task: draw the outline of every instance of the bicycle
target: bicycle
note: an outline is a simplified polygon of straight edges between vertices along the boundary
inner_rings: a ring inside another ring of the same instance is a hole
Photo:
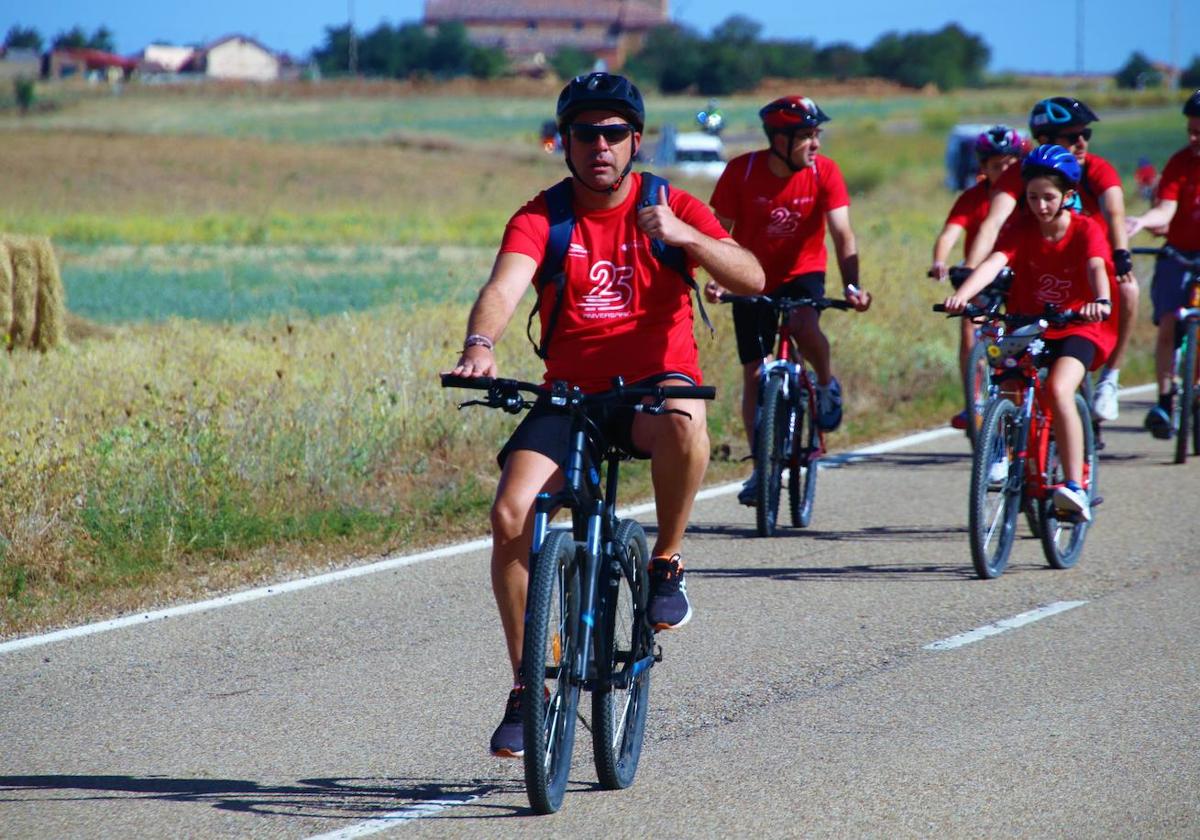
[[[1005,570],[1015,537],[1017,514],[1024,509],[1032,531],[1040,540],[1045,558],[1051,567],[1062,570],[1074,566],[1080,557],[1090,523],[1077,514],[1063,515],[1052,504],[1053,491],[1062,484],[1062,468],[1052,431],[1052,418],[1044,391],[1041,357],[1045,345],[1042,336],[1049,325],[1060,326],[1080,319],[1075,313],[1049,311],[1041,317],[989,313],[969,304],[960,317],[986,317],[995,327],[985,332],[984,341],[991,368],[992,395],[986,405],[973,454],[969,496],[969,530],[972,561],[979,578],[994,579]],[[1098,490],[1098,458],[1088,402],[1080,392],[1074,395],[1084,438],[1083,488],[1093,509],[1102,502]],[[1003,480],[992,480],[993,463],[1007,462]],[[933,311],[946,312],[942,304],[936,304]],[[1005,389],[1004,383],[1012,383],[1020,387]]]
[[[480,405],[516,414],[535,405],[526,393],[570,414],[571,440],[563,489],[536,497],[521,673],[525,780],[531,807],[539,814],[551,814],[561,808],[571,763],[580,690],[592,692],[593,756],[600,784],[604,789],[623,789],[633,784],[644,738],[652,666],[662,658],[647,616],[649,548],[643,528],[633,519],[618,519],[616,512],[619,463],[633,456],[606,441],[588,411],[629,403],[633,411],[654,415],[685,412],[665,406],[667,398],[713,400],[716,390],[708,386],[626,386],[617,378],[611,391],[588,395],[562,381],[544,385],[506,379],[442,376],[442,386],[484,390],[486,397],[461,403],[460,407]],[[550,529],[550,519],[561,507],[572,511],[572,530]]]
[[[756,524],[758,536],[769,537],[775,534],[785,465],[788,470],[788,492],[791,527],[803,528],[810,524],[814,506],[819,462],[825,451],[824,433],[816,421],[818,411],[815,379],[804,362],[788,324],[790,312],[800,308],[852,310],[853,306],[848,301],[826,298],[776,298],[765,295],[746,296],[722,293],[721,302],[765,304],[775,308],[778,319],[775,358],[761,366],[752,448],[757,485]]]
[[[975,341],[970,352],[963,379],[964,403],[967,422],[965,432],[973,448],[982,418],[983,409],[989,396],[988,388],[990,372],[985,346],[981,340],[981,330],[978,326],[975,331]],[[999,313],[1012,277],[1012,268],[1004,267],[992,283],[976,298],[981,300],[980,308],[988,313]],[[948,276],[953,287],[957,290],[974,270],[965,266],[950,267]]]
[[[1188,304],[1177,311],[1178,324],[1176,330],[1177,346],[1173,373],[1175,392],[1178,396],[1172,416],[1172,431],[1176,439],[1175,463],[1182,464],[1187,461],[1189,437],[1193,456],[1200,456],[1200,370],[1197,366],[1197,345],[1200,329],[1200,259],[1188,258],[1172,246],[1166,245],[1160,248],[1131,248],[1134,254],[1156,255],[1159,259],[1170,258],[1179,263],[1185,270],[1185,299]]]

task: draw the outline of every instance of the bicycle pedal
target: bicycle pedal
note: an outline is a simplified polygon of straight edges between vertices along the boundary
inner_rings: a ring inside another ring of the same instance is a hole
[[[1103,503],[1105,497],[1097,495],[1091,501],[1091,507],[1096,507]]]
[[[661,645],[656,644],[653,656],[654,662],[658,663],[662,661],[663,657]]]

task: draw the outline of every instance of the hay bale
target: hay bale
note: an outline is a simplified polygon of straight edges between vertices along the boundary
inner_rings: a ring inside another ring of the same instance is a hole
[[[46,237],[31,238],[31,247],[37,257],[38,271],[38,282],[35,329],[31,337],[31,346],[43,352],[59,345],[63,340],[65,316],[65,295],[58,263],[50,240]]]
[[[8,241],[13,272],[12,295],[12,318],[9,332],[11,347],[19,348],[29,347],[35,328],[36,310],[39,279],[39,268],[36,252],[31,248],[27,237],[12,236]]]
[[[13,271],[7,237],[0,235],[0,346],[6,349],[10,346],[9,339],[12,314]]]

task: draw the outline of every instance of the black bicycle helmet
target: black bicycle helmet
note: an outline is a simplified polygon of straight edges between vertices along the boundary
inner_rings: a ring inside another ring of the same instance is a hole
[[[1070,125],[1084,125],[1101,120],[1090,108],[1080,101],[1071,97],[1058,96],[1038,101],[1031,111],[1029,122],[1030,132],[1033,137],[1056,134],[1060,128]]]
[[[1196,90],[1188,99],[1185,103],[1182,109],[1182,113],[1186,116],[1191,117],[1200,117],[1200,90]]]
[[[588,110],[612,110],[624,116],[639,133],[643,130],[645,121],[645,110],[643,98],[637,87],[623,76],[601,72],[596,72],[575,77],[565,86],[559,96],[556,109],[557,122],[560,130],[564,129],[578,113]]]

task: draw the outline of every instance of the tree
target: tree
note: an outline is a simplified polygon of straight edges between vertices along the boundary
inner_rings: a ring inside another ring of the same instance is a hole
[[[481,79],[491,79],[498,78],[508,72],[509,62],[507,55],[503,49],[497,47],[473,46],[469,54],[468,63],[469,72],[473,77]]]
[[[326,26],[325,31],[325,44],[313,50],[313,58],[323,74],[334,74],[348,72],[349,68],[350,43],[352,35],[352,31],[349,25],[335,27]]]
[[[94,32],[85,45],[89,48],[111,53],[115,52],[116,48],[114,34],[105,26],[101,25]]]
[[[1150,61],[1146,56],[1139,51],[1135,51],[1123,66],[1114,75],[1114,79],[1119,87],[1127,89],[1141,89],[1160,86],[1163,81],[1163,75]]]
[[[783,78],[800,78],[813,75],[815,71],[817,48],[812,40],[791,42],[781,41],[768,41],[761,44],[759,50],[762,60],[763,75]]]
[[[699,92],[706,95],[724,95],[732,92],[753,89],[762,78],[762,58],[757,46],[761,26],[748,18],[735,14],[717,26],[702,49],[703,60],[695,81]]]
[[[61,32],[55,36],[52,42],[52,49],[74,49],[87,47],[88,43],[88,37],[82,28],[78,25],[67,31]]]
[[[666,24],[654,28],[648,34],[642,48],[625,66],[630,75],[637,79],[648,79],[654,81],[663,93],[676,93],[684,91],[695,83],[703,61],[702,50],[705,41],[691,28],[676,24]]]
[[[867,75],[867,66],[862,52],[849,43],[840,42],[821,48],[816,55],[814,68],[816,75],[835,78],[840,80]]]
[[[15,23],[8,31],[4,40],[4,47],[12,49],[30,49],[41,52],[43,44],[42,36],[33,28],[23,28]]]
[[[558,49],[550,59],[550,64],[560,79],[566,80],[587,72],[595,65],[596,57],[594,53],[572,46],[565,46]]]
[[[967,33],[953,23],[934,33],[913,32],[904,34],[888,33],[877,39],[864,53],[867,71],[872,75],[894,80],[910,87],[919,88],[932,83],[944,90],[981,83],[991,51],[978,36]]]
[[[1181,87],[1188,89],[1196,89],[1200,88],[1200,56],[1195,56],[1189,66],[1182,71],[1179,81]]]

